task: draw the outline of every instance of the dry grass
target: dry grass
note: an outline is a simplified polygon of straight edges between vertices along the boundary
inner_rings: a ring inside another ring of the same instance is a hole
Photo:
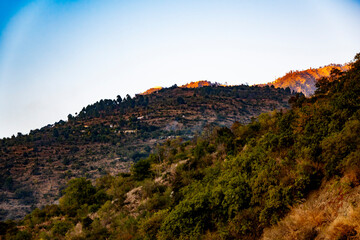
[[[282,239],[286,240],[305,239],[313,239],[317,235],[319,231],[319,227],[323,224],[326,219],[325,214],[321,211],[314,209],[306,209],[304,205],[300,207],[292,210],[290,215],[289,215],[274,228],[266,230],[264,234],[263,239],[269,240],[272,239]]]
[[[287,216],[275,226],[271,228],[265,229],[262,239],[267,240],[302,240],[314,239],[318,240],[347,239],[360,239],[360,203],[360,190],[358,174],[354,172],[349,172],[341,179],[333,180],[324,184],[319,190],[312,193],[305,202],[293,208]]]
[[[351,208],[349,212],[348,216],[340,216],[335,219],[328,227],[326,230],[325,234],[327,239],[360,239],[360,207],[356,207],[358,208]]]

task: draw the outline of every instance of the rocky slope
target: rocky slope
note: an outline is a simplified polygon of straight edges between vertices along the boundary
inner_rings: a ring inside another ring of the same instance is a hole
[[[302,92],[305,96],[309,96],[315,93],[316,88],[315,83],[316,85],[317,79],[324,77],[329,77],[333,69],[337,69],[343,71],[349,71],[350,65],[331,64],[323,67],[313,69],[313,68],[307,70],[299,71],[291,71],[284,76],[277,79],[273,82],[267,84],[270,86],[272,85],[278,88],[285,88],[289,87],[293,91],[298,92]]]

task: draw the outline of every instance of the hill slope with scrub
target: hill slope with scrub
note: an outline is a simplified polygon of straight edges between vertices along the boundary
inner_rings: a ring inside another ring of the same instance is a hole
[[[293,96],[290,100],[292,109],[262,114],[248,124],[236,122],[230,127],[206,127],[199,136],[189,140],[180,138],[167,140],[148,157],[142,159],[133,165],[129,174],[107,175],[97,180],[95,185],[85,178],[71,179],[57,205],[47,206],[41,210],[37,209],[18,222],[9,221],[1,223],[1,234],[10,239],[195,239],[358,239],[360,235],[359,207],[360,163],[360,54],[357,54],[349,72],[335,72],[328,78],[322,78],[317,84],[318,88],[313,97]]]
[[[289,107],[288,100],[291,96],[290,90],[276,89],[269,87],[251,87],[244,85],[229,87],[214,85],[207,86],[204,81],[183,87],[174,87],[159,89],[150,95],[137,95],[133,98],[128,95],[124,98],[118,96],[115,100],[107,99],[85,107],[75,116],[69,115],[67,121],[61,121],[33,131],[26,135],[19,133],[13,137],[0,140],[0,219],[14,219],[22,217],[36,207],[40,207],[54,202],[59,196],[60,190],[64,188],[67,181],[75,177],[86,177],[93,180],[107,174],[115,175],[121,172],[129,172],[131,163],[148,156],[156,145],[168,139],[182,138],[191,139],[207,125],[230,126],[235,120],[244,123],[250,122],[252,118],[263,112]]]
[[[278,88],[285,88],[289,87],[292,91],[296,92],[300,92],[304,94],[304,95],[308,97],[314,94],[317,88],[316,87],[317,80],[323,77],[330,77],[332,71],[335,70],[342,71],[346,71],[350,69],[350,65],[348,64],[343,65],[337,64],[331,64],[326,66],[317,68],[311,68],[306,70],[300,71],[291,71],[284,76],[277,79],[273,82],[267,84],[270,86],[272,85]]]

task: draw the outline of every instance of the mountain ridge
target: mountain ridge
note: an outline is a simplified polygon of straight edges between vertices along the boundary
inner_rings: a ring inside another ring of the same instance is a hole
[[[23,216],[35,206],[40,207],[54,202],[59,196],[61,189],[69,179],[83,176],[93,180],[108,173],[114,175],[129,171],[131,163],[149,155],[156,145],[170,139],[191,139],[207,125],[230,126],[233,122],[237,121],[243,124],[250,122],[252,118],[260,114],[274,109],[289,108],[288,100],[292,96],[289,91],[264,87],[252,87],[244,85],[225,87],[217,85],[201,86],[208,83],[195,83],[182,87],[163,88],[151,94],[145,95],[127,96],[123,98],[101,100],[84,108],[75,116],[69,115],[67,121],[60,121],[42,128],[30,131],[30,134],[20,134],[16,137],[0,139],[0,178],[2,194],[0,200],[0,217],[5,218],[18,218]]]
[[[147,157],[136,162],[129,173],[114,175],[108,174],[96,180],[95,185],[85,178],[74,178],[69,181],[58,203],[35,210],[20,221],[0,222],[0,235],[8,239],[160,239],[230,239],[302,240],[315,239],[360,239],[360,134],[360,54],[357,54],[350,70],[346,72],[334,71],[330,77],[319,80],[314,95],[308,98],[298,93],[290,98],[291,109],[281,109],[261,114],[245,125],[235,121],[231,127],[208,125],[194,138],[187,140],[180,138],[168,139]],[[192,93],[193,97],[185,100],[198,100],[194,95],[209,93],[203,97],[209,100],[211,90],[217,96],[224,93],[208,87],[193,89],[174,88],[168,94],[173,95],[175,91]],[[283,89],[266,86],[245,88],[254,91],[254,97],[261,93],[290,92]],[[223,88],[232,93],[240,88]],[[153,95],[167,93],[166,88]]]
[[[277,88],[285,88],[289,87],[293,92],[303,93],[306,97],[310,96],[314,94],[316,89],[316,84],[318,80],[324,77],[326,78],[330,76],[332,71],[336,70],[343,71],[348,71],[351,67],[351,63],[345,64],[329,64],[321,67],[315,68],[311,68],[304,70],[292,70],[283,76],[278,78],[274,81],[264,84],[255,84],[258,86],[273,86]],[[200,80],[185,84],[180,86],[180,88],[197,88],[207,86],[228,86],[215,82],[215,83],[205,80]],[[158,86],[149,89],[142,93],[139,94],[144,95],[153,94],[151,93],[157,92],[164,87]]]
[[[179,88],[198,88],[208,86],[214,86],[212,87],[219,86],[223,86],[225,87],[227,85],[217,83],[213,83],[207,80],[198,80],[200,81],[196,81],[192,82],[179,86]],[[158,92],[159,91],[164,88],[160,86],[156,86],[156,87],[151,88],[147,90],[144,92],[140,93],[140,95],[147,95]],[[173,87],[178,87],[176,83]]]
[[[349,71],[351,64],[343,64],[345,65],[337,64],[330,64],[325,66],[317,68],[312,68],[305,70],[301,70],[291,71],[286,74],[282,77],[278,78],[275,81],[265,84],[270,86],[272,85],[278,88],[285,88],[289,87],[293,91],[298,92],[302,92],[306,97],[313,95],[316,89],[316,84],[318,79],[325,77],[329,77],[334,69],[342,71]]]
[[[256,116],[262,112],[290,106],[285,102],[291,97],[290,83],[298,83],[299,79],[289,77],[300,75],[307,71],[317,73],[319,77],[328,74],[333,68],[341,69],[341,65],[329,65],[319,70],[293,71],[274,82],[277,87],[286,88],[282,91],[271,88],[273,83],[265,84],[261,87],[244,85],[228,86],[204,80],[188,83],[179,87],[175,85],[169,88],[157,87],[152,88],[132,98],[128,95],[123,99],[119,95],[116,100],[106,99],[84,108],[76,116],[68,115],[68,121],[60,121],[53,125],[49,125],[39,130],[33,130],[27,135],[20,135],[15,138],[5,138],[1,140],[0,151],[4,154],[0,159],[0,170],[4,193],[0,199],[0,218],[6,216],[9,208],[8,199],[19,203],[15,206],[21,206],[20,215],[13,214],[9,217],[23,216],[30,207],[29,203],[39,206],[50,203],[56,199],[58,195],[57,191],[64,185],[66,179],[86,174],[87,177],[94,179],[106,173],[116,174],[129,170],[131,161],[135,161],[150,154],[150,149],[167,139],[181,137],[187,139],[191,138],[207,124],[216,124],[229,127],[233,122],[238,121],[243,124],[249,123],[252,117]],[[16,172],[26,171],[27,179],[17,177],[13,178],[12,169],[17,169]],[[37,182],[42,182],[44,187],[25,187],[30,180]],[[8,147],[7,142],[24,145],[20,148]],[[44,184],[43,174],[51,176],[48,184]],[[81,160],[90,156],[93,160],[85,163]],[[65,146],[60,146],[55,142],[65,142]],[[310,74],[312,83],[315,83],[314,76]],[[118,144],[122,144],[122,147],[111,147]],[[198,99],[193,103],[187,99]],[[56,169],[49,166],[57,164]],[[155,109],[161,109],[157,115]],[[50,132],[45,135],[40,132]],[[26,183],[18,185],[20,181]],[[55,154],[56,158],[50,157]],[[111,162],[111,167],[107,166]],[[58,180],[60,175],[62,180]],[[107,142],[111,143],[110,147]],[[20,201],[23,196],[24,200]]]

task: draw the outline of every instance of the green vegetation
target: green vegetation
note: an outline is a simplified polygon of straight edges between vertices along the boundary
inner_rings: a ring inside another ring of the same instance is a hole
[[[274,111],[261,115],[246,125],[235,122],[230,129],[223,127],[206,127],[201,135],[190,141],[186,141],[180,138],[167,141],[156,149],[154,153],[133,165],[131,174],[108,175],[98,179],[94,187],[88,180],[82,178],[70,180],[59,205],[48,206],[41,210],[37,209],[18,222],[7,221],[0,224],[1,234],[7,239],[203,239],[259,239],[265,228],[274,225],[286,215],[291,207],[302,201],[313,190],[319,188],[321,183],[343,175],[350,171],[356,175],[349,188],[359,186],[360,172],[360,55],[358,54],[351,70],[347,72],[333,72],[330,78],[322,79],[315,96],[308,99],[296,95],[291,99],[292,109],[287,111]],[[359,228],[353,227],[350,234],[345,232],[342,236],[360,237]],[[316,229],[311,229],[311,236],[316,237],[318,233]]]
[[[82,109],[78,114],[73,115],[69,114],[67,121],[62,121],[32,131],[28,134],[19,134],[10,138],[0,139],[0,189],[2,194],[0,200],[0,220],[22,218],[36,207],[43,206],[52,203],[59,198],[60,191],[72,177],[85,177],[94,180],[109,173],[116,174],[130,171],[131,164],[148,157],[153,151],[156,145],[164,142],[169,139],[181,138],[185,140],[191,139],[208,125],[229,126],[236,121],[243,123],[250,122],[251,117],[276,109],[289,107],[288,100],[291,96],[290,91],[282,89],[242,85],[238,86],[225,87],[213,86],[190,89],[173,86],[149,95],[137,95],[133,98],[128,95],[124,98],[117,96],[116,100],[107,99],[99,101]],[[152,173],[148,175],[139,168],[137,180],[154,175]],[[12,202],[11,206],[5,202]]]

